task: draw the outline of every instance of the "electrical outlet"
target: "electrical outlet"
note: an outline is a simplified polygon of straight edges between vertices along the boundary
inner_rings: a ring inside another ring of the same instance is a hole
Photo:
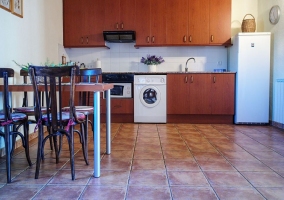
[[[222,65],[222,61],[218,61],[217,63],[220,67]]]

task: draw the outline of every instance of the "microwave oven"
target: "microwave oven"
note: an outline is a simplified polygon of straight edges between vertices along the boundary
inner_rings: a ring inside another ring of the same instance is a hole
[[[110,97],[113,98],[132,98],[132,83],[112,83],[114,87],[110,90]],[[103,94],[103,98],[105,98],[105,91]]]

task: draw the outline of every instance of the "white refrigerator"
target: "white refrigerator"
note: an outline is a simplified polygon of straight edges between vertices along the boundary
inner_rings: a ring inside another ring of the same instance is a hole
[[[235,36],[233,40],[233,46],[229,48],[229,61],[228,70],[236,73],[235,113],[234,120],[234,124],[265,124],[269,123],[269,99],[270,77],[270,56],[271,34],[270,32],[260,32],[258,33],[240,33]]]

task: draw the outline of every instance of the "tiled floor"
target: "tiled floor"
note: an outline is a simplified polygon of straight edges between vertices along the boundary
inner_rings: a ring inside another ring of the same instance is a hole
[[[92,142],[89,146],[90,165],[86,166],[83,159],[80,144],[76,142],[76,181],[71,180],[68,152],[65,145],[59,164],[55,164],[54,155],[46,144],[46,158],[41,168],[39,179],[35,180],[34,175],[35,165],[29,168],[22,151],[16,154],[13,163],[13,179],[11,184],[6,184],[5,165],[4,158],[0,158],[0,199],[113,199],[117,200],[146,199],[164,200],[169,199],[200,199],[204,200],[219,199],[253,200],[258,199],[284,199],[284,131],[268,126],[215,125],[171,124],[112,124],[112,155],[105,155],[105,132],[104,125],[102,125],[101,150],[102,154],[101,167],[101,178],[92,177],[93,160]],[[34,164],[36,152],[36,145],[31,146],[31,156]]]

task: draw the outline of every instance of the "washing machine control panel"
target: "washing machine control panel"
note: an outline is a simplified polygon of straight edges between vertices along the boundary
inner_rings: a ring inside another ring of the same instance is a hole
[[[148,75],[146,76],[139,76],[138,78],[138,76],[134,78],[134,84],[154,84],[152,85],[159,84],[166,84],[166,78],[162,77],[158,75],[157,76],[153,75]]]

